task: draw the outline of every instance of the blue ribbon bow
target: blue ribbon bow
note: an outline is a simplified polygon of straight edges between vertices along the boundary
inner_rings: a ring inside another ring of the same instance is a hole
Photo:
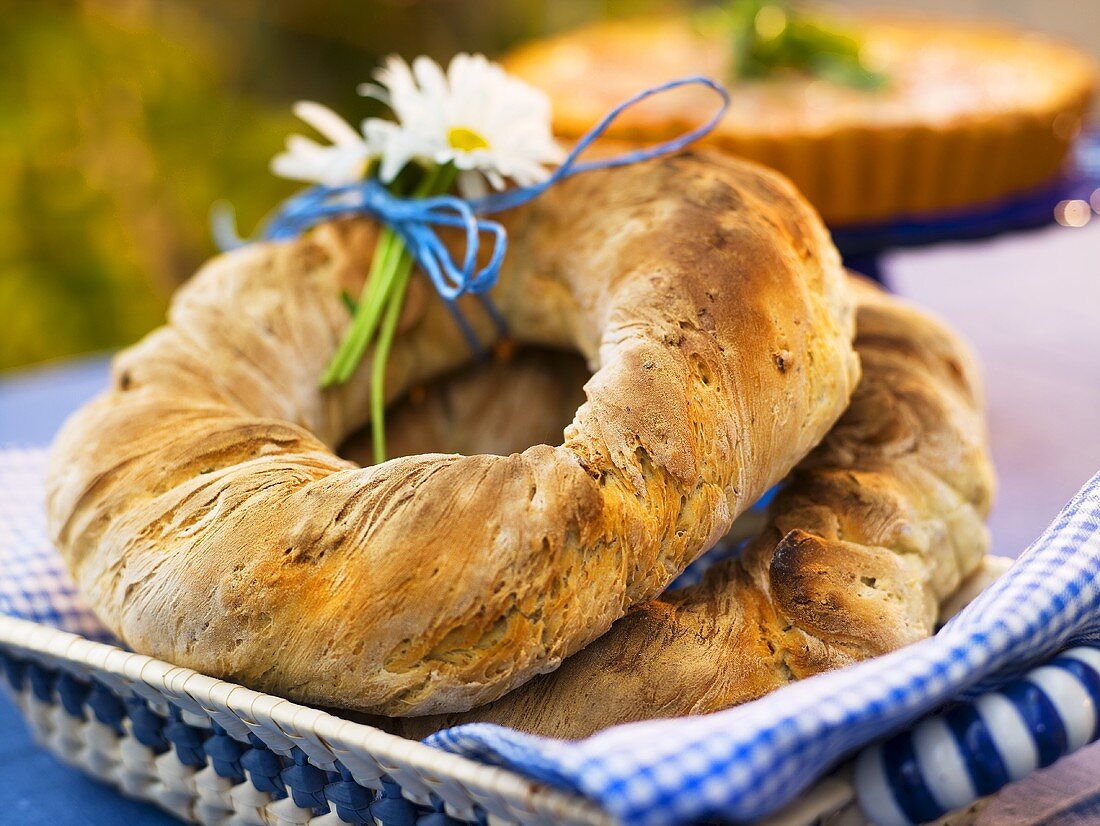
[[[677,152],[712,131],[729,107],[729,92],[718,82],[700,75],[675,80],[640,92],[614,108],[578,141],[564,161],[545,181],[528,187],[516,188],[470,201],[450,195],[420,198],[406,198],[394,195],[375,176],[346,186],[314,186],[288,199],[258,232],[260,238],[270,240],[290,239],[331,218],[366,214],[393,228],[448,306],[463,294],[484,295],[496,284],[507,247],[507,232],[499,222],[483,217],[530,202],[552,186],[576,174],[637,163]],[[706,123],[674,139],[612,157],[585,162],[577,160],[590,145],[602,136],[625,110],[655,95],[688,85],[699,85],[715,91],[722,99],[722,106]],[[457,263],[436,232],[441,227],[457,228],[465,231],[465,245],[461,264]],[[215,236],[224,250],[245,243],[215,221]],[[482,235],[490,236],[493,247],[489,261],[479,268],[477,263]]]

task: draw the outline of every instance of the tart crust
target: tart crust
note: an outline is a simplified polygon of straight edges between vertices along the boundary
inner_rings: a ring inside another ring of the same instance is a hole
[[[986,25],[899,18],[845,19],[844,25],[859,34],[868,63],[889,75],[889,86],[879,91],[860,90],[797,74],[733,83],[731,110],[705,141],[724,150],[764,163],[786,174],[831,225],[850,225],[939,213],[995,202],[1037,187],[1057,177],[1078,133],[1098,81],[1095,63],[1075,49],[1038,36]],[[522,47],[504,60],[509,70],[547,91],[553,104],[556,132],[565,139],[579,137],[613,106],[641,89],[696,73],[724,80],[729,74],[730,51],[722,38],[702,32],[684,17],[605,22]],[[606,135],[613,140],[650,143],[677,135],[705,120],[714,107],[713,96],[701,90],[681,90],[649,100],[625,113]]]

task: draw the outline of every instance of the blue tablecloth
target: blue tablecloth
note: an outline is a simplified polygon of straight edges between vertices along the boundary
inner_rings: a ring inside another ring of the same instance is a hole
[[[7,696],[0,691],[0,824],[19,824],[23,826],[115,826],[120,823],[171,826],[180,822],[150,805],[126,799],[116,791],[59,762],[52,755],[33,744],[21,716]],[[0,376],[0,445],[39,445],[49,442],[67,414],[107,385],[108,358],[97,357]]]

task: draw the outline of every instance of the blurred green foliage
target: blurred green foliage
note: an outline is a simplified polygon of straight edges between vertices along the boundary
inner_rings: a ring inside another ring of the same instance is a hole
[[[354,95],[380,55],[428,53],[442,60],[460,49],[498,54],[516,41],[577,24],[595,16],[650,11],[671,4],[641,0],[596,3],[579,0],[509,0],[505,2],[386,0],[88,0],[82,2],[0,2],[0,224],[0,369],[131,342],[161,321],[168,294],[214,251],[208,232],[210,204],[227,197],[246,231],[295,186],[270,175],[266,166],[295,125],[289,107],[296,98],[316,99],[335,107],[353,121],[368,114],[369,103]]]

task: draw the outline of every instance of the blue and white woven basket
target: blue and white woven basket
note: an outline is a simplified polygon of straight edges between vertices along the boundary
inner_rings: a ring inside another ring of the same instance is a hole
[[[458,822],[610,824],[610,818],[588,802],[533,784],[525,778],[278,698],[35,623],[0,616],[0,654],[5,680],[38,741],[59,757],[133,797],[150,800],[183,819],[206,824],[309,824],[329,826],[339,823],[438,826]]]
[[[612,824],[615,818],[587,800],[544,786],[505,769],[491,767],[313,709],[35,623],[0,616],[0,662],[5,682],[38,742],[61,759],[130,796],[152,802],[184,820],[198,823],[266,826],[364,824],[390,826],[448,826],[452,824]],[[943,723],[936,718],[884,745],[866,751],[855,766],[871,811],[889,811],[892,797],[881,790],[897,780],[883,775],[878,757],[884,748],[910,751],[900,777],[918,776],[922,765],[937,767]],[[859,808],[850,770],[845,767],[766,822],[772,826],[870,822]],[[1032,739],[1041,745],[1021,752],[1066,753],[1042,729],[1033,735],[1009,723],[1002,733],[1004,744],[1014,750]],[[1077,662],[1087,662],[1091,681],[1100,683],[1100,652],[1088,648]],[[1042,762],[1026,757],[1013,763],[1010,779],[1022,776]],[[929,794],[919,779],[906,793],[917,798]],[[965,794],[951,802],[965,813],[974,799]],[[1013,702],[1000,693],[981,698],[984,704]],[[973,743],[992,736],[983,729],[970,737]],[[979,754],[973,756],[984,766],[989,760]]]
[[[47,625],[81,628],[85,610],[56,595],[52,557],[29,551],[43,542],[9,517],[35,509],[36,485],[0,485],[0,585],[17,581],[12,569],[21,568],[22,591],[0,588],[0,672],[39,743],[61,758],[133,797],[152,801],[187,821],[209,824],[367,824],[439,826],[456,823],[609,824],[619,820],[674,823],[678,812],[715,793],[726,794],[740,782],[789,785],[783,767],[809,777],[843,757],[840,768],[765,821],[773,826],[926,822],[957,812],[948,822],[964,823],[977,800],[1089,743],[1100,735],[1100,648],[1092,647],[1100,568],[1100,475],[1084,489],[1018,565],[934,639],[879,660],[799,684],[783,701],[804,730],[761,727],[773,740],[741,760],[712,759],[697,782],[690,775],[702,744],[709,754],[744,735],[744,722],[769,699],[705,718],[673,721],[678,735],[654,739],[654,728],[628,727],[649,737],[651,755],[612,750],[612,759],[551,741],[513,739],[513,771],[449,752],[446,738],[429,746]],[[627,771],[620,808],[602,808],[584,796],[531,779],[549,771],[554,753],[584,757],[589,774],[612,779],[617,769]],[[842,736],[850,727],[829,698],[832,690],[854,697],[853,678],[886,694],[859,698],[860,727],[873,722],[887,735],[891,719],[908,720],[883,741],[852,748]],[[511,732],[468,726],[449,743],[483,759],[497,741],[496,763],[507,763]],[[968,685],[956,663],[937,659],[936,650],[943,647],[973,653]],[[40,454],[0,455],[0,471],[24,473],[19,464],[40,462]],[[1027,671],[1015,640],[1044,638],[1030,658],[1044,663]],[[637,805],[671,776],[674,788],[651,807]],[[918,680],[924,692],[897,693],[889,681]],[[1016,599],[1003,635],[997,608]],[[769,780],[759,783],[751,773],[762,765]],[[821,717],[798,707],[807,697]],[[778,716],[774,702],[767,707],[768,725]],[[3,616],[22,612],[47,622]],[[946,707],[937,697],[957,698]],[[1031,580],[1018,573],[1031,567]]]

